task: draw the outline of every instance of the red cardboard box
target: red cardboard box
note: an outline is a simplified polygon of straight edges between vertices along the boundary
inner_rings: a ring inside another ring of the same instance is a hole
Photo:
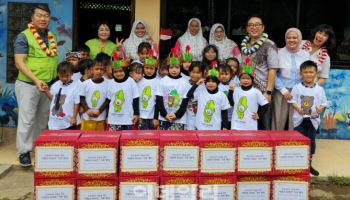
[[[161,176],[198,176],[199,169],[198,165],[199,159],[199,148],[198,139],[195,132],[185,131],[162,131],[160,134],[160,172]]]
[[[161,190],[160,199],[165,200],[183,199],[190,200],[197,200],[198,192],[198,178],[196,177],[162,177],[160,178]]]
[[[34,182],[34,194],[35,200],[46,200],[51,199],[70,200],[74,200],[75,198],[75,185],[76,187],[75,179],[70,178],[67,178],[63,179],[35,179]]]
[[[236,199],[235,195],[236,191],[236,177],[234,176],[223,176],[221,177],[199,177],[199,198],[202,200],[211,200],[215,199],[220,200],[232,200]]]
[[[310,139],[295,131],[275,131],[270,133],[274,143],[274,168],[273,170],[275,175],[305,174],[309,175],[310,149]]]
[[[137,176],[141,175],[146,176],[158,176],[159,166],[159,135],[157,131],[123,131],[120,141],[120,176]]]
[[[244,200],[248,199],[253,200],[270,200],[271,192],[271,178],[268,176],[240,176],[242,177],[238,177],[237,184],[237,200]]]
[[[117,164],[118,146],[120,134],[94,134],[90,133],[88,134],[84,134],[80,137],[77,145],[78,155],[78,162],[77,177],[80,179],[115,179],[117,176]]]
[[[105,180],[101,179],[97,180],[89,179],[78,179],[77,182],[77,199],[79,200],[100,199],[112,200],[117,199],[117,194],[118,182],[116,179],[112,180]]]
[[[200,176],[225,176],[223,175],[231,176],[235,174],[236,162],[236,142],[234,138],[229,133],[225,132],[220,133],[216,132],[202,132],[198,131],[197,134],[199,142],[200,150],[200,170],[199,172]]]
[[[58,133],[53,133],[41,135],[37,138],[34,144],[35,145],[34,178],[68,178],[70,177],[75,178],[76,174],[76,161],[77,163],[76,154],[76,144],[79,137],[81,133],[60,133],[56,132]]]
[[[272,187],[272,191],[273,199],[276,200],[307,200],[309,199],[310,189],[310,176],[308,175],[296,175],[292,176],[277,176],[273,177]]]
[[[134,176],[132,177],[120,177],[119,188],[119,200],[156,200],[158,199],[159,185],[159,177],[157,176],[140,176],[138,177]]]
[[[70,133],[79,133],[79,134],[83,131],[79,130],[45,130],[40,134],[43,135],[58,134],[60,134],[65,133],[63,134]]]
[[[237,158],[237,175],[272,175],[273,153],[273,144],[272,139],[268,133],[263,131],[233,131],[232,135],[237,142],[237,149],[238,147],[237,153],[238,157]]]

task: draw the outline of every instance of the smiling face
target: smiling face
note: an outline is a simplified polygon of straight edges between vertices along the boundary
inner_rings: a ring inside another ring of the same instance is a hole
[[[209,91],[213,91],[217,88],[218,84],[213,80],[208,80],[210,81],[207,81],[205,85],[206,87]]]
[[[223,40],[225,34],[223,28],[220,26],[216,28],[214,32],[214,36],[216,41],[220,41]]]
[[[170,65],[169,68],[169,74],[174,77],[178,76],[180,73],[180,69],[181,71],[180,66],[181,65]]]
[[[101,40],[108,40],[108,39],[110,35],[110,29],[107,24],[101,24],[98,29],[98,38]]]
[[[125,77],[125,73],[123,69],[121,68],[113,68],[113,74],[114,78],[118,79],[116,80],[121,80]]]
[[[146,30],[145,26],[141,23],[138,23],[135,28],[135,35],[140,38],[141,38],[145,35],[146,31]]]
[[[44,31],[48,28],[50,19],[50,14],[47,12],[38,8],[36,8],[33,15],[31,17],[32,22],[34,26],[37,30],[38,31]]]
[[[252,85],[252,78],[247,74],[242,74],[240,78],[240,84],[245,87]]]
[[[264,25],[261,19],[257,17],[254,17],[250,18],[247,24],[246,28],[247,34],[248,32],[249,37],[256,39],[260,38],[262,35],[264,31]]]
[[[205,53],[205,57],[208,61],[212,61],[216,59],[217,55],[217,54],[214,50],[213,48],[208,48],[210,49],[206,52]]]
[[[194,36],[198,34],[199,30],[200,26],[199,28],[199,24],[196,20],[192,20],[190,24],[189,25],[189,31],[192,36]]]
[[[300,39],[298,38],[298,34],[292,31],[291,31],[287,34],[286,39],[286,45],[288,49],[293,50],[297,49],[299,47]]]
[[[194,67],[192,71],[190,73],[190,78],[193,83],[197,83],[202,77],[202,71],[201,71],[199,66],[195,66],[197,67]]]
[[[310,84],[314,83],[314,81],[317,75],[317,72],[316,67],[312,66],[309,66],[301,70],[300,74],[306,84]]]
[[[324,32],[319,31],[317,32],[316,32],[315,36],[312,42],[313,42],[314,45],[318,47],[323,47],[327,41],[329,37],[328,34],[327,34]]]

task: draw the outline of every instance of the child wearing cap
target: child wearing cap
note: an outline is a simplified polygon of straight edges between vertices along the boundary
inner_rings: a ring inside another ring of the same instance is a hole
[[[140,100],[139,104],[140,112],[140,117],[138,125],[139,130],[148,130],[155,129],[159,126],[158,115],[159,113],[156,107],[156,95],[158,87],[159,79],[157,76],[157,69],[158,61],[153,55],[152,50],[149,50],[149,54],[147,58],[146,56],[145,63],[143,69],[144,74],[143,77],[137,84],[140,95]]]
[[[230,88],[228,96],[228,100],[233,107],[233,111],[231,123],[231,130],[257,130],[258,128],[257,119],[258,121],[259,117],[257,113],[259,106],[262,106],[262,110],[266,110],[264,106],[268,104],[268,102],[261,92],[257,89],[253,87],[253,81],[254,79],[252,67],[250,65],[250,60],[248,56],[246,60],[246,65],[243,66],[242,71],[239,76],[240,86],[234,89],[234,83],[230,83]]]
[[[80,54],[81,53],[77,52],[70,51],[66,53],[66,55],[65,60],[73,66],[73,70],[74,72],[72,78],[73,81],[79,80],[82,76],[82,75],[78,69],[78,65],[80,60]]]

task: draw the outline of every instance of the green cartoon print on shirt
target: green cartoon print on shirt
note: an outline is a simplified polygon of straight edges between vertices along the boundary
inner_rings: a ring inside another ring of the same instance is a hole
[[[113,106],[114,104],[114,111],[116,112],[120,112],[125,101],[123,90],[120,90],[116,92],[114,101]]]
[[[152,95],[151,88],[150,86],[146,86],[142,91],[141,98],[142,96],[141,100],[142,108],[145,109],[148,107],[148,103],[151,98],[151,93]]]
[[[215,112],[215,104],[213,100],[209,100],[206,104],[204,110],[204,119],[205,123],[210,123],[212,119],[212,117]]]
[[[100,92],[99,90],[95,90],[92,95],[91,98],[91,104],[94,109],[97,105],[100,98]]]
[[[247,98],[246,96],[242,96],[239,100],[237,107],[237,109],[238,119],[242,120],[244,118],[244,114],[247,109],[248,105],[247,107]]]
[[[172,90],[169,94],[168,99],[168,105],[170,108],[174,108],[177,109],[179,107],[180,103],[180,96],[176,89]]]

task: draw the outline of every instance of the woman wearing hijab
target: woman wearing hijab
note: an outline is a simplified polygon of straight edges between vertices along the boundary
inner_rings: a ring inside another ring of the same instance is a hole
[[[214,45],[218,48],[219,54],[218,58],[220,59],[218,60],[225,62],[226,59],[234,57],[237,58],[240,63],[241,63],[241,54],[238,45],[233,41],[226,36],[224,27],[221,23],[217,23],[212,26],[212,27],[210,31],[209,42],[209,44]]]
[[[324,24],[317,26],[316,28],[311,31],[311,35],[312,39],[309,41],[307,40],[302,42],[302,49],[310,54],[311,58],[311,60],[315,62],[317,64],[319,73],[317,82],[319,85],[323,85],[328,77],[329,76],[330,64],[330,58],[328,54],[328,50],[332,49],[335,46],[336,42],[335,34],[333,29],[330,25]]]
[[[97,54],[102,52],[107,54],[110,56],[111,56],[116,47],[116,44],[109,40],[110,34],[110,28],[108,22],[102,21],[98,23],[97,28],[97,34],[98,38],[91,39],[86,42],[85,45],[87,45],[89,47],[90,51],[90,58],[94,60]]]
[[[133,60],[139,59],[138,52],[137,52],[139,44],[142,42],[148,42],[152,45],[153,53],[156,54],[157,52],[157,46],[154,42],[149,34],[149,32],[148,28],[146,24],[143,20],[139,19],[134,22],[128,40],[127,38],[123,44],[123,45],[125,52],[125,56]],[[153,55],[156,56],[158,55]]]
[[[177,51],[177,54],[182,55],[186,52],[186,46],[190,46],[190,52],[192,55],[192,60],[195,61],[202,61],[202,52],[205,47],[206,47],[207,43],[206,39],[203,36],[200,19],[196,18],[189,19],[187,31],[180,37],[176,43],[175,47]]]
[[[278,50],[279,66],[280,67],[277,71],[277,74],[275,82],[275,87],[276,89],[274,93],[272,125],[272,129],[277,130],[293,130],[293,123],[292,119],[293,113],[293,109],[289,103],[288,105],[288,100],[292,99],[291,93],[291,89],[302,80],[299,74],[300,71],[299,66],[305,61],[310,59],[309,54],[301,49],[300,45],[302,41],[302,35],[299,29],[295,28],[291,28],[286,31],[285,36],[285,40],[286,44],[284,48]]]

